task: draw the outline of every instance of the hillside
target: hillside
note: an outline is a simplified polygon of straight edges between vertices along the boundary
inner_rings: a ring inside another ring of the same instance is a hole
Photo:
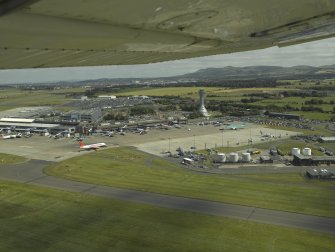
[[[232,67],[230,66],[222,68],[208,68],[199,70],[195,72],[175,77],[176,78],[180,78],[199,79],[197,80],[206,79],[243,79],[266,78],[283,78],[307,76],[309,77],[313,76],[318,77],[335,77],[335,65],[328,66],[317,67],[305,66],[284,67],[274,66],[261,66],[239,67]]]

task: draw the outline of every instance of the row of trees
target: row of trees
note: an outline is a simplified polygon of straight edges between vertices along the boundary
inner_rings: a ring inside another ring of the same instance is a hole
[[[304,102],[306,106],[307,105],[316,105],[329,104],[334,105],[335,103],[335,101],[333,100],[332,100],[328,102],[321,99],[310,99],[312,100],[307,100]]]

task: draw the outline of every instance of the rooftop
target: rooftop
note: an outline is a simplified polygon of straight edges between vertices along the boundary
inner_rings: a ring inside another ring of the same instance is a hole
[[[11,126],[18,127],[37,128],[53,128],[61,126],[58,124],[52,124],[34,123],[28,123],[12,122],[14,123],[8,122],[4,122],[0,121],[0,127],[7,127]]]
[[[23,123],[32,123],[36,120],[35,119],[31,119],[19,118],[11,118],[3,117],[5,118],[1,118],[0,121],[1,122],[8,122]]]

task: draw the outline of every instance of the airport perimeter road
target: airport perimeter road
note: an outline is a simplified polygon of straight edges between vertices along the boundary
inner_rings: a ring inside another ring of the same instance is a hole
[[[31,160],[25,163],[13,165],[0,165],[0,179],[7,180],[68,191],[86,193],[92,195],[152,205],[156,206],[200,213],[241,219],[244,220],[283,226],[305,229],[313,231],[335,234],[335,218],[321,217],[295,213],[258,208],[210,201],[180,197],[171,196],[153,193],[95,185],[91,184],[67,180],[60,178],[49,176],[43,173],[43,168],[52,162],[37,160]]]

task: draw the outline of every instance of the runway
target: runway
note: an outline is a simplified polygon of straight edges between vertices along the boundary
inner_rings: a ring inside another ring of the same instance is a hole
[[[0,179],[13,181],[28,184],[74,192],[78,192],[97,196],[134,202],[152,205],[160,207],[175,209],[206,214],[226,217],[281,226],[297,228],[326,233],[335,235],[335,219],[331,218],[314,216],[289,212],[265,209],[247,206],[230,204],[218,202],[196,199],[172,196],[154,193],[96,185],[68,180],[43,174],[43,169],[52,162],[37,160],[31,160],[24,163],[13,165],[0,165]]]

